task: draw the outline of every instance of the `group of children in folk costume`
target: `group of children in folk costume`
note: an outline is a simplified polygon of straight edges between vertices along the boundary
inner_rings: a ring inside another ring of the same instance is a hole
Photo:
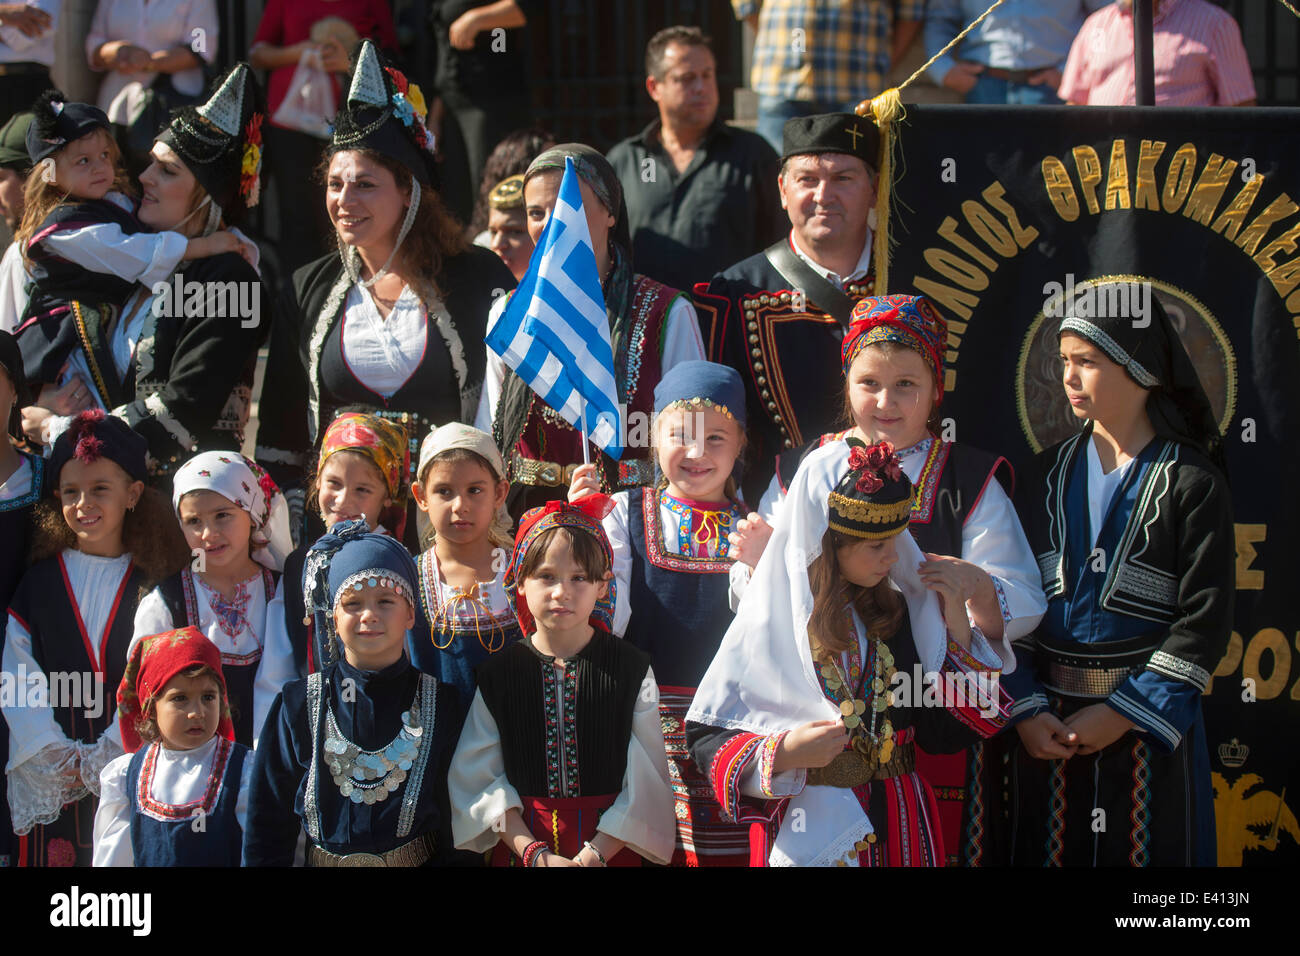
[[[554,503],[524,517],[508,567],[501,558],[502,464],[487,435],[457,424],[432,433],[421,448],[415,500],[429,518],[434,540],[417,564],[380,526],[380,512],[402,498],[404,436],[380,437],[390,423],[364,415],[341,421],[320,454],[317,501],[330,528],[292,579],[286,573],[264,624],[262,673],[291,591],[313,620],[312,651],[298,654],[320,674],[293,673],[275,701],[248,787],[247,862],[291,862],[298,828],[309,832],[317,865],[357,852],[403,863],[447,860],[452,846],[492,852],[496,863],[547,865],[624,863],[634,858],[693,863],[753,863],[942,864],[952,847],[922,754],[965,750],[1013,717],[1021,740],[1008,738],[1017,787],[1016,863],[1044,850],[1048,862],[1085,862],[1076,815],[1090,786],[1122,816],[1135,796],[1114,781],[1143,769],[1144,799],[1125,844],[1129,862],[1151,861],[1156,802],[1183,786],[1196,836],[1194,862],[1214,852],[1198,697],[1229,614],[1219,590],[1227,501],[1221,476],[1204,457],[1216,432],[1186,356],[1167,330],[1156,343],[1131,331],[1062,327],[1063,354],[1077,337],[1092,354],[1067,358],[1066,388],[1091,425],[1038,484],[1060,493],[1029,526],[1055,608],[1016,662],[1006,645],[1033,629],[1042,598],[1024,572],[1024,540],[995,477],[999,461],[923,435],[897,459],[880,438],[908,439],[919,407],[922,427],[938,401],[908,394],[921,382],[942,386],[942,322],[923,299],[888,297],[867,302],[845,339],[846,390],[856,430],[807,453],[794,478],[778,477],[785,500],[764,561],[729,480],[743,443],[743,403],[731,369],[685,362],[656,390],[654,430],[661,482],[608,500],[586,495],[589,472],[574,475],[571,504]],[[1154,515],[1160,550],[1190,530],[1205,539],[1188,568],[1169,563],[1166,607],[1142,608],[1126,600],[1123,568],[1092,582],[1079,570],[1077,525],[1108,502],[1093,459],[1109,442],[1120,479],[1105,535]],[[24,732],[9,774],[28,809],[33,770],[63,768],[59,807],[117,750],[101,742],[105,729],[70,725],[46,750]],[[79,495],[59,474],[116,448],[123,511],[135,465],[114,421],[83,415],[51,462],[54,487]],[[1085,644],[1144,641],[1108,699],[1129,724],[1118,730],[1070,695],[1093,683]],[[1071,385],[1108,361],[1136,387],[1130,401],[1157,438],[1134,426],[1115,440],[1114,412],[1094,386]],[[959,674],[974,696],[937,709],[889,691],[914,662],[941,676]],[[189,805],[189,795],[166,790],[168,754],[139,757],[133,792],[154,808]],[[729,631],[726,604],[732,559],[744,552],[758,565]],[[271,500],[225,495],[268,544]],[[177,491],[177,509],[204,524],[203,491],[222,493],[215,478]],[[91,631],[111,637],[91,605],[107,588],[68,574],[65,587],[84,597]],[[31,625],[11,619],[5,655],[34,655]],[[217,589],[207,630],[223,637],[232,596]],[[1114,842],[1092,835],[1094,861],[1119,860]],[[285,630],[278,648],[282,670],[300,668]],[[73,522],[94,556],[96,532],[73,507]],[[1100,772],[1078,775],[1069,759],[1094,753]],[[817,824],[804,829],[782,824],[799,807]],[[513,599],[521,641],[496,605]],[[219,743],[194,757],[213,775]],[[96,660],[121,673],[126,647]],[[995,688],[999,670],[1018,701],[1011,707]],[[1020,487],[1031,516],[1044,490]],[[1067,812],[1037,814],[1063,792]],[[908,524],[932,552],[924,555],[902,531]],[[431,775],[406,784],[416,759]],[[1192,489],[1209,503],[1188,516]],[[1173,772],[1180,747],[1192,770]],[[344,701],[341,681],[363,691]]]

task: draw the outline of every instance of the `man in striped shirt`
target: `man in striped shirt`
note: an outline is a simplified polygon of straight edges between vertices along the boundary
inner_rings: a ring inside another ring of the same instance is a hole
[[[1229,14],[1205,0],[1155,0],[1154,44],[1155,105],[1162,106],[1254,106],[1256,94],[1239,27]],[[1130,0],[1118,0],[1088,17],[1071,47],[1059,93],[1062,99],[1074,105],[1131,105],[1135,104],[1134,27]]]
[[[783,148],[782,132],[786,119],[835,112],[851,113],[859,102],[882,92],[890,64],[899,60],[920,31],[926,0],[841,0],[831,3],[815,0],[731,0],[736,17],[749,23],[756,33],[750,84],[758,95],[758,130],[778,152]]]

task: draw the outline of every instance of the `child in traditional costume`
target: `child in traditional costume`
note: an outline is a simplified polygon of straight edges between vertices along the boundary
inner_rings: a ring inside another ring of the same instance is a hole
[[[1040,453],[1021,488],[1021,510],[1050,602],[1038,631],[1018,645],[1022,667],[1007,684],[1016,700],[1012,713],[1020,739],[1011,756],[1013,863],[1052,866],[1215,865],[1216,844],[1211,775],[1201,700],[1232,633],[1234,532],[1218,425],[1190,359],[1156,297],[1145,325],[1130,318],[1078,317],[1070,304],[1059,328],[1064,387],[1075,417],[1085,422],[1082,432]]]
[[[943,580],[959,589],[972,621],[990,639],[1023,637],[1036,626],[1046,607],[1037,568],[1009,495],[1014,490],[1014,475],[1006,459],[966,444],[939,438],[939,410],[944,392],[947,322],[924,296],[892,295],[864,298],[856,304],[842,348],[846,416],[852,423],[850,431],[824,437],[778,456],[777,471],[758,509],[763,520],[740,521],[732,590],[742,594],[762,547],[767,522],[775,523],[786,491],[801,460],[816,448],[849,434],[867,443],[886,440],[895,446],[905,473],[916,489],[908,531],[923,553],[920,576],[929,587]],[[1005,863],[1008,849],[999,842],[1003,784],[997,747],[978,742],[959,754],[932,754],[918,747],[918,768],[935,789],[950,863],[971,866]]]
[[[477,667],[521,636],[515,605],[503,583],[511,544],[509,516],[504,506],[509,484],[503,480],[504,464],[490,435],[470,426],[452,422],[431,432],[422,443],[413,493],[418,509],[428,518],[432,540],[417,560],[420,599],[429,627],[430,641],[412,642],[411,655],[414,666],[456,687],[466,712],[475,695]]]
[[[102,768],[122,751],[113,723],[114,707],[102,698],[120,684],[133,634],[133,617],[138,601],[153,583],[176,571],[188,555],[167,503],[156,490],[146,487],[146,441],[121,421],[96,410],[80,413],[54,444],[47,471],[56,500],[45,499],[38,507],[32,564],[10,600],[3,658],[3,672],[31,676],[20,684],[45,686],[47,693],[24,695],[3,707],[10,730],[10,751],[7,768],[10,806],[16,833],[20,835],[19,864],[36,866],[90,864],[93,822]],[[72,676],[75,686],[51,681],[51,676]],[[59,686],[66,691],[55,701],[49,694]]]
[[[944,865],[944,845],[931,786],[915,769],[915,745],[946,753],[997,731],[1005,720],[996,680],[1005,660],[969,622],[957,587],[940,580],[931,592],[915,572],[922,556],[906,532],[912,504],[913,488],[887,441],[868,447],[853,439],[828,443],[808,457],[792,483],[783,516],[736,617],[697,692],[688,715],[688,738],[697,766],[705,768],[718,800],[731,818],[756,821],[752,860],[755,865]],[[767,801],[759,810],[745,806],[745,797]]]
[[[365,521],[340,522],[308,551],[304,582],[309,608],[324,621],[330,646],[342,643],[342,653],[320,671],[286,685],[273,704],[258,744],[244,848],[246,866],[290,865],[301,830],[307,831],[307,866],[420,866],[446,856],[451,851],[446,786],[447,765],[455,740],[459,707],[454,688],[414,669],[405,652],[405,641],[417,615],[416,569],[404,546],[386,535],[369,533]]]
[[[307,499],[315,501],[327,532],[342,520],[363,519],[371,532],[388,533],[393,530],[398,538],[405,513],[406,475],[410,463],[406,431],[400,424],[368,414],[344,413],[333,421],[324,435],[313,482]],[[310,545],[304,544],[289,554],[274,598],[268,608],[266,640],[254,692],[254,727],[262,727],[272,700],[287,682],[317,672],[334,659],[325,640],[329,625],[319,618],[315,623],[306,611],[302,587],[305,558]]]
[[[659,705],[675,798],[678,832],[675,865],[746,865],[749,856],[748,827],[725,820],[706,780],[690,759],[685,737],[685,713],[734,615],[729,604],[730,532],[748,511],[738,500],[733,472],[744,443],[745,415],[744,386],[736,370],[706,361],[687,361],[674,366],[655,387],[655,417],[652,432],[661,476],[657,485],[613,495],[614,509],[602,522],[611,544],[617,597],[612,631],[649,654],[659,686]],[[577,470],[570,492],[571,499],[598,490],[594,465]]]
[[[638,856],[666,864],[673,852],[675,826],[654,675],[645,653],[608,633],[614,602],[609,581],[612,556],[600,522],[612,505],[607,498],[594,494],[571,504],[553,502],[523,515],[506,583],[518,591],[518,616],[526,637],[485,660],[478,674],[478,688],[455,755],[449,786],[454,809],[453,830],[458,848],[480,852],[492,850],[494,865],[592,866],[640,864]]]
[[[149,286],[169,278],[181,261],[243,251],[242,238],[229,231],[191,239],[176,231],[147,232],[135,216],[137,205],[127,194],[130,188],[106,115],[94,105],[66,101],[61,92],[48,91],[36,100],[26,141],[33,168],[25,184],[25,216],[16,234],[33,281],[27,310],[16,331],[28,379],[35,384],[55,383],[78,345],[78,324],[69,312],[75,299],[122,308],[137,282]]]
[[[95,817],[94,866],[239,866],[253,757],[248,747],[234,741],[234,730],[222,667],[222,652],[193,626],[141,638],[135,645],[117,693],[119,730],[126,752],[109,763],[101,773],[101,800]]]
[[[278,578],[292,546],[287,503],[269,475],[254,462],[233,451],[211,451],[194,456],[177,471],[173,479],[172,504],[194,559],[143,598],[135,616],[135,639],[186,626],[196,626],[219,650],[238,742],[252,747],[260,727],[254,725],[254,684],[266,640],[268,608],[276,595]]]
[[[0,439],[0,540],[5,544],[0,550],[0,607],[6,608],[24,572],[32,535],[36,506],[43,494],[46,471],[44,458],[19,451],[14,442],[22,438],[20,409],[31,404],[33,399],[25,381],[18,345],[10,333],[0,330],[0,420],[6,428]],[[0,772],[0,867],[12,865],[15,846],[4,775]],[[8,725],[0,719],[0,769],[8,760]],[[8,616],[0,616],[0,648],[3,643]]]

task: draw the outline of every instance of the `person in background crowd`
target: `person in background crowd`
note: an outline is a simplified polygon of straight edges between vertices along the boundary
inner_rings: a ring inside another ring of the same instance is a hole
[[[127,168],[134,177],[150,163],[145,147],[132,149],[124,130],[142,113],[146,91],[153,89],[170,111],[197,102],[208,90],[209,65],[216,61],[219,38],[216,0],[99,0],[85,43],[86,58],[92,71],[109,71],[100,84],[97,105],[107,114],[123,146]],[[157,130],[145,130],[145,142]]]
[[[31,163],[26,147],[26,132],[34,116],[29,110],[14,115],[0,127],[0,213],[11,233],[16,232],[21,222],[25,207],[24,196],[24,185]],[[29,277],[23,261],[21,243],[11,241],[0,260],[0,330],[12,333],[27,308],[28,298],[26,287]]]
[[[892,63],[899,61],[920,31],[926,0],[857,0],[851,3],[820,3],[815,0],[731,0],[736,17],[747,22],[756,32],[751,72],[751,86],[758,94],[758,130],[776,150],[782,149],[784,123],[791,118],[831,112],[851,112],[859,102],[883,92],[886,75]]]
[[[50,70],[54,63],[56,34],[60,12],[61,0],[26,0],[22,2],[0,3],[0,85],[0,123],[6,122],[16,113],[27,110],[38,96],[51,86]]]
[[[1227,12],[1204,0],[1155,0],[1153,58],[1156,106],[1250,106],[1256,103],[1255,86],[1237,22]],[[1073,42],[1058,93],[1060,98],[1073,105],[1133,105],[1136,100],[1132,0],[1117,0],[1089,16]]]
[[[956,47],[936,60],[927,71],[932,81],[962,95],[969,104],[1060,105],[1056,92],[1070,46],[1087,16],[1111,0],[1005,0]],[[933,57],[967,25],[981,15],[989,4],[980,0],[929,0],[925,13],[924,36],[926,57]]]
[[[522,280],[527,271],[535,245],[527,227],[523,192],[524,176],[520,174],[505,179],[498,183],[487,197],[490,209],[485,243],[475,243],[485,245],[493,251],[509,269],[517,282]]]
[[[468,232],[473,236],[476,244],[489,248],[488,222],[491,206],[489,197],[498,185],[506,179],[524,174],[534,158],[542,152],[556,145],[555,137],[549,131],[536,127],[514,131],[501,140],[493,149],[483,170],[478,199]]]
[[[278,126],[273,118],[284,101],[303,53],[312,48],[321,54],[325,71],[338,77],[348,73],[350,51],[335,43],[314,43],[310,38],[313,25],[326,18],[343,18],[362,37],[370,38],[385,50],[396,51],[398,43],[389,2],[382,0],[268,0],[247,55],[254,68],[271,71],[268,81],[268,123],[266,138],[271,160],[270,174],[275,183],[279,217],[279,243],[280,263],[285,284],[295,270],[333,247],[329,240],[332,229],[316,183],[309,172],[315,168],[327,143],[313,134]],[[333,84],[337,102],[341,87],[336,78]]]
[[[743,483],[743,500],[757,502],[771,477],[776,455],[830,429],[841,414],[840,349],[854,303],[873,292],[872,246],[879,133],[871,120],[850,114],[836,113],[792,119],[786,123],[779,190],[793,229],[787,237],[695,287],[695,298],[711,359],[739,370],[745,380],[749,437],[747,470]]]
[[[429,106],[428,126],[438,142],[450,212],[467,224],[473,212],[472,197],[478,194],[489,152],[507,133],[528,126],[532,119],[530,87],[526,66],[523,29],[530,18],[539,15],[545,7],[543,0],[431,0],[429,14],[437,51],[437,70]]]
[[[299,270],[294,277],[295,307],[284,311],[274,331],[267,368],[282,397],[273,408],[262,405],[257,455],[286,492],[301,488],[313,448],[341,407],[363,410],[401,423],[411,443],[408,465],[415,463],[419,437],[440,423],[470,420],[477,408],[484,375],[486,321],[495,295],[514,287],[514,277],[493,253],[466,243],[462,228],[444,208],[430,135],[416,106],[423,103],[419,88],[398,71],[383,67],[374,43],[363,42],[345,106],[340,112],[324,166],[325,198],[339,249]],[[417,546],[412,520],[407,543]]]
[[[715,60],[707,39],[698,28],[675,26],[657,32],[646,49],[646,88],[660,116],[640,133],[616,145],[607,155],[621,182],[628,208],[633,257],[642,273],[675,288],[688,289],[779,239],[789,226],[777,193],[778,159],[772,147],[760,135],[726,125],[718,116],[719,101]]]

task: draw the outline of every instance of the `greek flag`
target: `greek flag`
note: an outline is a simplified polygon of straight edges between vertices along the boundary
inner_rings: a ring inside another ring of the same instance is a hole
[[[576,428],[585,428],[592,441],[614,459],[623,453],[621,420],[615,379],[611,341],[601,285],[581,197],[578,174],[568,158],[555,207],[525,275],[495,326],[488,333],[486,343],[553,409]]]

